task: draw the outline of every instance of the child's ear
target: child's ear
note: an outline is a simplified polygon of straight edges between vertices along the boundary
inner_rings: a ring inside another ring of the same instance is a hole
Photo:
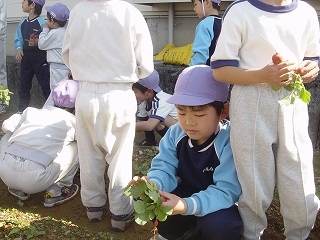
[[[220,120],[222,120],[226,118],[229,114],[229,106],[230,106],[229,102],[225,102],[224,105],[224,107],[220,117]]]
[[[153,89],[149,88],[148,88],[147,91],[148,95],[152,95],[153,97],[153,92],[154,94]]]
[[[207,7],[211,7],[212,3],[211,0],[204,0],[203,4],[207,5],[205,6]]]

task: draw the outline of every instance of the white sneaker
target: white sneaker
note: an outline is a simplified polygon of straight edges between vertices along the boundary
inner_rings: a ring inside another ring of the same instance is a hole
[[[14,189],[10,189],[8,186],[8,190],[10,194],[18,198],[23,201],[23,200],[27,200],[30,196],[30,194],[27,194],[22,191]]]

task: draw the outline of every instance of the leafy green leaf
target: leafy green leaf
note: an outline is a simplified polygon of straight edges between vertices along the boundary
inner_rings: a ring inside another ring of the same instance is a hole
[[[311,93],[305,89],[303,89],[300,94],[300,99],[304,102],[308,104],[310,102],[311,98]]]
[[[147,206],[145,202],[141,200],[136,200],[138,201],[135,201],[134,205],[134,209],[136,213],[140,214],[145,212],[147,210]]]
[[[144,225],[148,222],[150,221],[149,214],[148,210],[147,212],[141,213],[142,214],[135,213],[135,222],[140,225]]]
[[[17,233],[21,230],[18,228],[13,228],[8,235],[9,236]]]
[[[168,207],[164,207],[162,204],[162,200],[159,192],[155,184],[149,182],[145,180],[139,180],[135,185],[129,186],[125,188],[125,194],[128,196],[132,196],[135,200],[134,206],[135,214],[135,222],[140,225],[145,225],[148,221],[155,220],[163,221],[167,219],[167,215],[172,214],[172,209]]]
[[[310,92],[306,90],[300,75],[295,73],[291,73],[291,82],[288,86],[284,87],[286,90],[290,92],[289,95],[279,101],[280,104],[282,105],[289,106],[290,104],[294,104],[295,100],[298,99],[299,99],[308,104],[310,103],[311,98],[311,94]],[[271,86],[274,91],[280,90],[276,88],[278,87],[272,86]]]

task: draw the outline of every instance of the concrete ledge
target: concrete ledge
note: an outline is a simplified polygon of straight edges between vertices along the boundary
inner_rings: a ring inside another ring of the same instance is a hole
[[[320,129],[319,125],[320,119],[320,76],[318,76],[316,80],[311,83],[306,84],[306,88],[311,92],[312,96],[311,101],[308,107],[309,109],[309,134],[315,149],[320,149],[320,143],[319,134]],[[172,94],[174,89],[175,84],[178,77],[181,72],[186,66],[182,66],[159,64],[155,64],[155,69],[159,72],[160,78],[160,87],[166,92]],[[17,111],[18,101],[19,80],[20,70],[20,64],[16,62],[13,57],[7,57],[8,89],[15,94],[11,96],[11,99],[9,109],[13,109],[13,111]],[[41,108],[45,100],[44,100],[41,89],[35,77],[33,83],[31,94],[31,99],[30,106]]]

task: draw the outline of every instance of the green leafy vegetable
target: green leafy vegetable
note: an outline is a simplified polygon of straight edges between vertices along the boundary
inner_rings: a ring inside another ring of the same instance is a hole
[[[132,196],[135,201],[134,204],[135,218],[135,222],[140,225],[144,225],[148,222],[154,220],[154,225],[155,229],[159,221],[165,221],[167,218],[167,216],[172,214],[172,209],[168,207],[162,205],[163,202],[155,184],[149,182],[145,180],[139,180],[135,185],[126,187],[124,193],[128,196]]]
[[[300,75],[295,73],[291,73],[291,82],[288,86],[284,87],[286,90],[290,92],[289,95],[279,101],[280,104],[283,105],[287,106],[294,103],[296,99],[299,99],[308,104],[309,104],[311,97],[311,93],[307,90],[306,89],[304,85]],[[281,87],[276,86],[272,86],[273,91],[278,91]]]
[[[9,105],[10,97],[11,94],[14,94],[11,92],[4,86],[0,83],[0,103],[5,103],[3,104]]]

